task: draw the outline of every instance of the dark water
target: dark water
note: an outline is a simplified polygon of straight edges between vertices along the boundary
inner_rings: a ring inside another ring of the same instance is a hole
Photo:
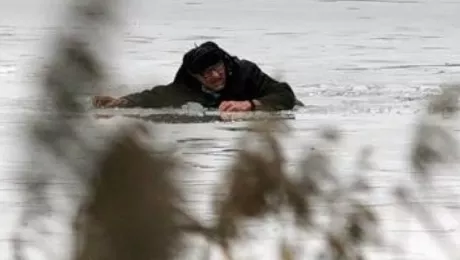
[[[343,132],[343,142],[335,152],[338,167],[346,179],[356,154],[363,145],[375,146],[374,166],[369,174],[380,188],[374,202],[384,214],[387,233],[395,244],[404,244],[413,259],[441,259],[435,248],[423,251],[419,248],[434,247],[420,226],[408,217],[392,208],[390,199],[385,191],[386,184],[406,179],[410,170],[406,160],[414,123],[428,97],[439,92],[439,83],[460,81],[460,53],[458,49],[460,22],[458,16],[460,5],[457,1],[396,1],[299,1],[266,0],[236,1],[221,0],[205,1],[157,1],[138,0],[124,4],[120,30],[114,34],[115,47],[104,58],[115,83],[106,92],[117,95],[140,90],[144,87],[168,81],[172,78],[184,52],[197,43],[207,40],[215,40],[231,53],[257,62],[266,72],[290,82],[299,97],[307,106],[295,113],[296,120],[288,120],[293,131],[283,138],[283,146],[292,166],[302,156],[305,147],[317,139],[315,131],[323,124],[336,124]],[[65,6],[57,0],[26,1],[20,0],[13,2],[2,0],[0,4],[0,81],[2,88],[0,95],[0,145],[3,158],[0,162],[0,205],[2,225],[0,239],[1,259],[8,259],[8,238],[22,207],[17,184],[21,182],[18,172],[28,160],[26,151],[37,148],[26,143],[27,119],[37,116],[37,104],[43,96],[37,84],[40,66],[50,49],[50,42]],[[205,220],[210,214],[209,195],[220,177],[220,173],[232,157],[235,142],[246,130],[246,122],[213,122],[209,123],[151,124],[164,144],[176,145],[191,167],[183,181],[191,208]],[[281,227],[267,222],[273,232],[258,234],[268,242],[249,244],[257,256],[267,256]],[[117,129],[127,118],[117,117],[94,122],[110,130]],[[60,248],[52,245],[63,243],[57,230],[55,239],[50,239],[52,251],[61,252]],[[459,225],[455,222],[450,227]]]

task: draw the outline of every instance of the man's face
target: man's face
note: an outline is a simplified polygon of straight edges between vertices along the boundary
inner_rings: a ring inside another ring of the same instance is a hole
[[[209,67],[203,71],[203,72],[196,76],[199,81],[207,88],[213,91],[219,91],[223,89],[225,85],[226,77],[225,66],[223,62],[218,62],[218,63]]]

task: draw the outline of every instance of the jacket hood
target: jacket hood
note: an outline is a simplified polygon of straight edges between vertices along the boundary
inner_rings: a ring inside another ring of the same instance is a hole
[[[202,71],[208,67],[220,61],[223,61],[226,68],[227,76],[230,76],[237,65],[238,58],[236,56],[232,56],[212,41],[208,41],[192,49],[186,53],[183,57],[182,63],[174,79],[174,83],[180,83],[185,84],[191,87],[201,87],[201,83],[195,78],[191,75],[198,73]]]

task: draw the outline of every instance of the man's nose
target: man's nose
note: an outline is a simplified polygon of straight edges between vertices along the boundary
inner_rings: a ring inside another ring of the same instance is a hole
[[[218,72],[219,71],[214,70],[213,69],[211,73],[212,77],[219,77],[220,76]]]

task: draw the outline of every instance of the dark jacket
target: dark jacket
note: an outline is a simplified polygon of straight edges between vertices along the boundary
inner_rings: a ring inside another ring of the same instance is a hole
[[[164,107],[179,107],[188,102],[196,102],[208,108],[217,108],[222,101],[230,100],[237,101],[242,101],[255,99],[261,102],[263,106],[256,108],[262,110],[287,110],[292,109],[295,105],[301,103],[296,98],[290,86],[284,82],[278,82],[266,74],[253,62],[246,60],[241,60],[235,57],[226,54],[224,60],[227,75],[226,84],[223,90],[217,93],[213,93],[205,91],[200,82],[187,72],[184,64],[181,65],[172,83],[165,85],[156,86],[149,90],[131,94],[123,97],[130,101],[129,107],[157,108]]]

